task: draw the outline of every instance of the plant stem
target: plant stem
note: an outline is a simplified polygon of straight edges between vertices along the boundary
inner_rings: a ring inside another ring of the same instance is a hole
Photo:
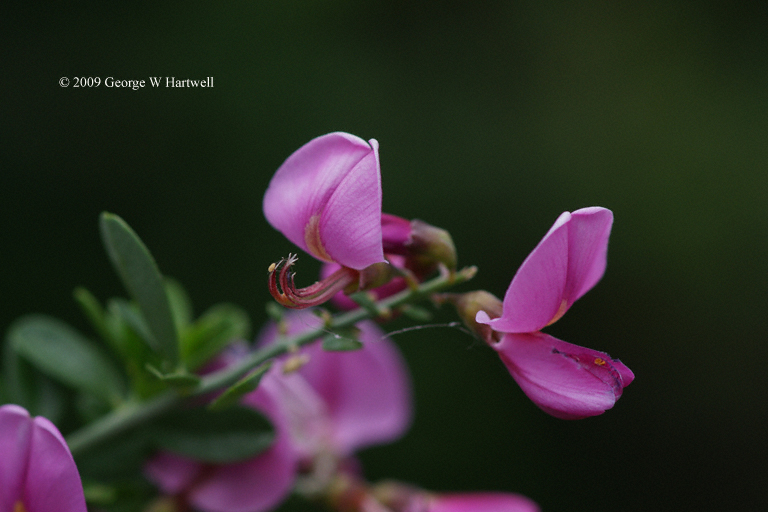
[[[167,411],[182,404],[188,398],[213,392],[233,384],[244,375],[264,362],[285,353],[293,348],[305,345],[321,337],[326,331],[350,326],[362,320],[372,318],[372,312],[364,308],[358,309],[335,316],[326,326],[310,330],[303,333],[255,351],[233,365],[205,376],[191,393],[182,394],[173,388],[142,402],[130,402],[67,436],[67,442],[73,455],[150,420]],[[455,273],[444,273],[433,279],[423,283],[417,289],[409,289],[387,298],[378,303],[379,309],[385,310],[421,300],[429,295],[467,281],[476,275],[476,267],[467,267]]]

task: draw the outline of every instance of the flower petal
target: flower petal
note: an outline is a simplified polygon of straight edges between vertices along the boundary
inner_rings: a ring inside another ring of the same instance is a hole
[[[525,496],[509,493],[469,493],[441,494],[429,499],[429,504],[425,512],[539,512],[540,509],[537,504]]]
[[[273,371],[265,375],[257,389],[244,397],[243,403],[263,412],[273,424],[275,429],[275,439],[271,447],[254,458],[237,463],[212,466],[201,480],[194,484],[188,495],[191,503],[197,508],[206,512],[258,512],[270,510],[287,497],[293,484],[297,470],[297,455],[291,442],[286,418],[282,410],[281,398],[273,386]]]
[[[240,463],[216,466],[211,471],[207,478],[194,487],[189,495],[190,501],[195,507],[206,512],[258,512],[270,510],[287,497],[293,484],[296,468],[292,448],[286,436],[278,436],[270,449],[254,458]]]
[[[348,133],[334,132],[314,139],[293,153],[275,173],[264,196],[263,208],[267,221],[295,244],[322,261],[336,261],[342,265],[359,270],[371,264],[383,261],[381,226],[381,186],[377,142],[372,139],[369,143]]]
[[[525,260],[515,275],[504,297],[502,317],[491,319],[486,315],[478,314],[476,321],[490,325],[497,332],[514,333],[535,332],[559,319],[575,301],[595,285],[603,275],[606,265],[607,245],[613,218],[611,211],[597,206],[578,210],[572,213],[564,212],[537,246]]]
[[[20,406],[8,404],[0,407],[0,451],[3,455],[3,460],[0,464],[0,510],[13,510],[15,503],[21,499],[23,492],[23,485],[28,463],[31,434],[31,420],[27,411]]]
[[[412,413],[410,379],[406,365],[396,345],[383,338],[383,333],[373,322],[362,322],[358,325],[364,348],[349,352],[324,351],[319,343],[311,344],[302,350],[309,355],[309,362],[297,372],[308,384],[323,402],[328,418],[332,444],[338,455],[345,456],[362,447],[391,441],[402,435],[410,424]],[[288,336],[299,334],[311,328],[322,326],[322,321],[309,310],[289,311],[284,318]],[[277,330],[273,322],[263,329],[258,338],[257,346],[266,346],[277,340]]]
[[[86,508],[82,485],[77,468],[67,445],[57,428],[48,419],[38,416],[32,420],[26,410],[16,405],[5,405],[0,408],[0,451],[3,455],[3,460],[0,466],[0,506],[4,510],[16,510],[15,506],[17,502],[22,502],[25,512],[86,512]]]
[[[605,271],[607,256],[607,247],[613,221],[613,215],[610,210],[599,207],[590,207],[574,211],[571,215],[571,220],[568,225],[569,246],[568,251],[568,277],[564,292],[564,297],[569,307],[595,285],[602,277]]]
[[[144,472],[147,478],[155,484],[164,494],[176,494],[181,492],[190,486],[193,482],[195,478],[203,468],[203,464],[192,459],[168,452],[160,452],[149,460],[144,467]]]
[[[565,342],[543,333],[538,332],[529,334],[506,334],[499,343],[493,345],[512,376],[527,396],[542,410],[560,419],[577,419],[601,414],[612,407],[621,396],[624,388],[632,382],[634,375],[624,364],[604,353]]]
[[[391,214],[382,213],[381,221],[382,225],[382,239],[385,253],[401,254],[405,254],[405,246],[411,242],[412,229],[411,225],[411,221]]]
[[[360,448],[393,441],[402,435],[411,423],[412,411],[410,381],[405,363],[397,348],[391,341],[384,339],[382,331],[373,322],[362,322],[357,326],[362,330],[359,338],[364,348],[349,352],[327,352],[318,344],[309,347],[310,362],[299,371],[326,403],[331,419],[333,442],[340,455],[348,455]]]
[[[519,268],[506,292],[503,302],[503,313],[501,317],[491,320],[478,314],[476,321],[490,325],[497,332],[535,332],[546,326],[558,312],[561,307],[568,271],[568,223],[571,219],[570,212],[564,212]]]

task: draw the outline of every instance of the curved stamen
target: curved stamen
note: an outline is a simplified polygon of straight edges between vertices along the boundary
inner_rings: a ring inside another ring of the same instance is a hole
[[[301,309],[319,305],[325,302],[338,292],[359,281],[359,271],[346,267],[341,268],[326,278],[307,287],[297,289],[294,282],[294,274],[289,271],[298,258],[290,253],[287,259],[281,259],[278,263],[270,265],[269,269],[270,273],[268,282],[270,294],[283,306],[295,309]]]

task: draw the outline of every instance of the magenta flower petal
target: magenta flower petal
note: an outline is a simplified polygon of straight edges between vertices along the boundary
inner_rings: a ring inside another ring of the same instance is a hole
[[[195,508],[205,512],[260,512],[271,510],[287,497],[293,485],[297,470],[298,456],[290,438],[290,426],[282,409],[282,397],[272,381],[274,377],[271,373],[264,376],[258,389],[244,397],[243,404],[259,410],[269,418],[275,429],[275,439],[269,449],[248,460],[230,464],[206,465],[181,456],[165,453],[158,454],[144,468],[146,476],[156,484],[165,494],[182,494]]]
[[[189,494],[189,500],[196,508],[208,512],[259,512],[270,510],[286,498],[292,486],[296,470],[293,450],[287,437],[278,435],[270,449],[254,458],[243,462],[213,467],[207,477],[193,488]]]
[[[611,211],[598,207],[579,209],[572,213],[564,212],[537,246],[525,260],[515,275],[505,295],[502,316],[492,320],[483,312],[478,313],[477,321],[491,326],[495,331],[509,333],[535,332],[559,319],[575,301],[590,289],[603,275],[606,264],[607,245],[613,218]]]
[[[359,340],[365,345],[362,349],[349,352],[326,352],[317,342],[303,349],[310,357],[309,362],[297,372],[306,382],[322,402],[325,409],[329,440],[339,456],[345,456],[362,447],[391,441],[402,435],[411,423],[412,411],[410,381],[407,367],[395,344],[383,337],[383,333],[373,322],[361,322],[358,326],[361,332]],[[286,316],[287,334],[291,336],[322,325],[322,321],[309,310],[290,311]],[[277,336],[276,327],[271,322],[260,334],[256,345],[265,346],[274,342]]]
[[[2,405],[0,409],[0,473],[0,510],[23,510],[27,512],[86,512],[86,506],[80,477],[66,442],[57,429],[48,419],[39,416],[32,419],[24,408],[14,405]]]
[[[493,345],[512,376],[527,396],[542,410],[560,419],[578,419],[601,414],[612,407],[621,396],[624,388],[632,382],[634,375],[624,364],[604,353],[565,342],[540,332],[525,334],[506,334],[500,342]]]
[[[394,215],[383,213],[381,218],[382,228],[382,236],[384,252],[389,253],[400,253],[403,249],[412,239],[412,230],[411,221]]]
[[[203,469],[204,465],[192,459],[168,452],[161,452],[149,460],[144,467],[144,475],[150,480],[165,494],[176,494],[181,492],[190,487],[198,473]]]
[[[508,493],[494,493],[441,494],[429,499],[425,512],[539,512],[540,509],[537,504],[528,498],[521,495]]]
[[[328,262],[334,261],[344,266],[359,270],[375,263],[384,261],[382,245],[381,214],[381,191],[378,144],[373,138],[369,143],[348,133],[336,132],[313,139],[293,153],[275,173],[264,196],[263,209],[268,222],[295,244],[318,259]]]
[[[361,331],[359,339],[365,346],[361,349],[349,352],[325,352],[319,344],[309,347],[310,362],[301,369],[300,373],[317,392],[327,406],[331,421],[333,443],[340,455],[348,455],[361,448],[372,445],[390,442],[402,436],[410,424],[412,417],[410,381],[405,363],[396,346],[390,340],[382,339],[383,333],[373,322],[363,322],[357,325]]]
[[[568,277],[564,292],[564,299],[569,307],[595,285],[603,276],[606,266],[607,247],[613,221],[613,215],[610,210],[599,207],[590,207],[574,211],[571,215],[571,220],[568,226],[569,243],[568,264]]]

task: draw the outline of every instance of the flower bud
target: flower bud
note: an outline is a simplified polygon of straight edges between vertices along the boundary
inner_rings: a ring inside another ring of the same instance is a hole
[[[430,267],[437,263],[441,263],[450,270],[455,270],[457,263],[456,250],[452,239],[448,231],[438,228],[420,220],[416,219],[410,222],[412,230],[410,247],[413,258],[413,262],[420,266]]]
[[[498,317],[502,315],[502,301],[495,296],[488,292],[483,290],[478,290],[461,294],[443,294],[436,297],[440,301],[446,301],[452,303],[456,308],[458,314],[468,328],[487,343],[491,345],[501,340],[501,336],[490,328],[490,326],[479,323],[475,320],[476,316],[479,311],[485,311],[492,318]]]
[[[390,214],[382,214],[382,224],[383,246],[385,254],[398,254],[406,257],[406,267],[420,277],[432,273],[440,263],[450,270],[455,270],[457,263],[456,249],[450,235],[446,230],[436,227],[417,219],[410,221]]]

